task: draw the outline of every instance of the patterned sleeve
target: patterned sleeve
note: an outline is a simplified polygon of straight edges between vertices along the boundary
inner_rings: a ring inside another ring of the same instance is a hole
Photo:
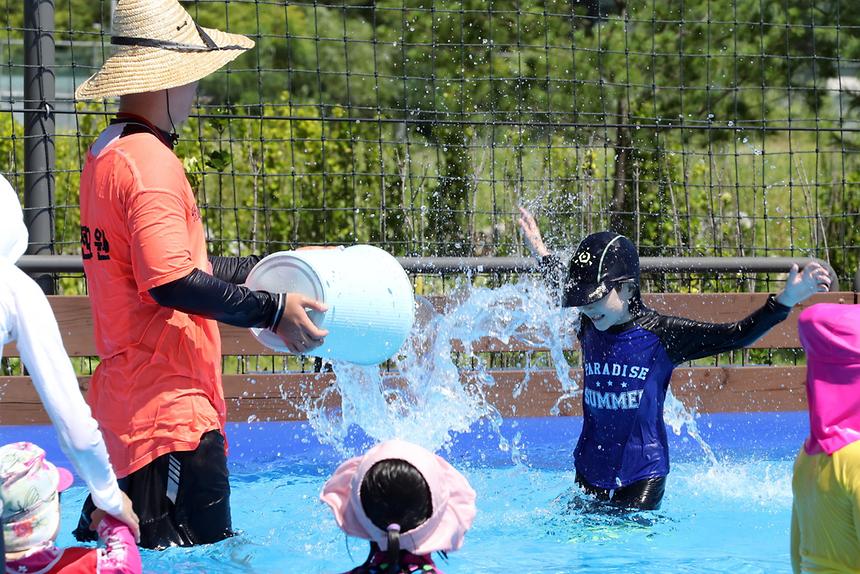
[[[140,554],[130,530],[126,525],[110,516],[105,516],[98,526],[98,534],[105,543],[105,548],[100,548],[98,558],[98,574],[142,574],[142,564]]]

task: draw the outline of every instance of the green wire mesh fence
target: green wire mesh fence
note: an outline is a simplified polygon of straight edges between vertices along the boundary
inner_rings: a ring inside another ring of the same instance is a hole
[[[257,47],[200,84],[195,114],[182,129],[178,149],[204,215],[211,251],[217,254],[263,253],[301,244],[375,243],[398,255],[508,256],[525,254],[517,227],[518,205],[536,212],[553,247],[568,248],[589,231],[611,227],[632,237],[644,256],[811,256],[827,259],[848,282],[857,268],[860,227],[860,15],[849,0],[560,1],[417,0],[288,2],[269,0],[201,0],[182,3],[201,24],[251,36]],[[111,54],[109,0],[54,0],[53,36],[56,134],[51,208],[54,254],[80,253],[76,187],[86,150],[116,110],[117,102],[74,102],[73,90]],[[24,185],[23,113],[38,106],[24,94],[26,20],[19,0],[5,0],[0,47],[0,168],[21,191]]]

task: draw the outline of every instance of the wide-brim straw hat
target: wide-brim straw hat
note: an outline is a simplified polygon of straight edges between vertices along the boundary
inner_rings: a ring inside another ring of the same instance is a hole
[[[76,99],[98,99],[137,93],[152,92],[189,84],[214,72],[254,46],[254,41],[244,36],[198,26],[177,0],[119,0],[114,12],[111,43],[118,47],[116,52],[106,60],[102,67],[75,90]]]

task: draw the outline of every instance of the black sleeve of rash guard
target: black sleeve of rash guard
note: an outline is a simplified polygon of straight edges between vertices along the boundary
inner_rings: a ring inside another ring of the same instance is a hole
[[[251,270],[263,257],[259,255],[253,255],[242,257],[220,256],[210,256],[208,258],[212,267],[212,275],[217,278],[232,284],[241,284],[245,282]]]
[[[752,344],[790,314],[791,308],[777,302],[775,295],[770,295],[763,306],[744,319],[731,323],[705,323],[683,318],[665,316],[652,311],[636,321],[643,327],[656,334],[660,339],[671,361],[676,364],[742,348]]]
[[[185,277],[149,290],[150,295],[160,305],[239,327],[275,328],[282,315],[285,302],[285,295],[253,290],[232,283],[196,269]]]

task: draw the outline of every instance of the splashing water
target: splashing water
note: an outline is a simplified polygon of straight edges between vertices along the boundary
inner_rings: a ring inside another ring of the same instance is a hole
[[[671,427],[675,435],[681,436],[682,430],[686,429],[687,434],[697,442],[705,454],[711,466],[717,466],[718,462],[716,457],[713,451],[703,438],[699,432],[696,420],[697,416],[696,410],[692,407],[688,408],[678,399],[673,394],[670,387],[667,393],[664,404],[664,422]]]
[[[428,300],[417,297],[417,320],[409,339],[396,357],[392,371],[382,372],[376,366],[366,367],[338,362],[333,365],[338,382],[321,397],[308,403],[308,421],[321,440],[348,454],[345,441],[353,424],[374,439],[406,438],[431,450],[438,450],[450,444],[455,433],[467,432],[474,423],[482,419],[487,420],[500,437],[500,447],[507,451],[511,446],[498,432],[502,417],[486,396],[486,391],[495,384],[484,359],[474,348],[481,337],[493,337],[505,344],[517,339],[531,345],[548,348],[565,395],[574,395],[579,387],[570,375],[571,368],[562,350],[571,347],[578,317],[575,311],[558,308],[546,288],[539,282],[528,279],[494,289],[475,287],[460,283],[449,298],[449,307],[439,314]],[[533,368],[527,360],[524,378],[514,389],[517,396],[525,390]],[[333,392],[341,396],[341,409],[331,409],[324,406]]]
[[[561,394],[550,414],[558,415],[562,401],[579,395],[581,387],[572,375],[572,368],[564,354],[564,349],[572,348],[579,319],[577,310],[557,307],[555,296],[541,282],[529,278],[494,289],[475,287],[462,281],[448,298],[448,307],[439,313],[427,299],[417,297],[416,324],[405,345],[393,360],[394,366],[390,371],[382,371],[376,366],[360,366],[343,362],[333,363],[337,382],[320,396],[305,403],[309,423],[321,441],[332,446],[344,455],[354,455],[347,439],[356,428],[377,441],[401,437],[435,452],[449,446],[456,433],[466,433],[477,421],[486,420],[498,437],[500,450],[511,453],[516,462],[525,456],[517,439],[511,444],[500,432],[502,417],[486,394],[495,385],[485,358],[474,348],[481,337],[492,337],[506,344],[515,340],[548,350],[556,374],[561,384]],[[679,435],[683,427],[702,447],[712,462],[716,462],[714,455],[698,433],[694,411],[687,410],[670,392],[666,399],[665,419]],[[527,354],[523,378],[513,389],[514,400],[525,391],[535,367]],[[327,406],[338,402],[330,399],[340,395],[340,408]]]

